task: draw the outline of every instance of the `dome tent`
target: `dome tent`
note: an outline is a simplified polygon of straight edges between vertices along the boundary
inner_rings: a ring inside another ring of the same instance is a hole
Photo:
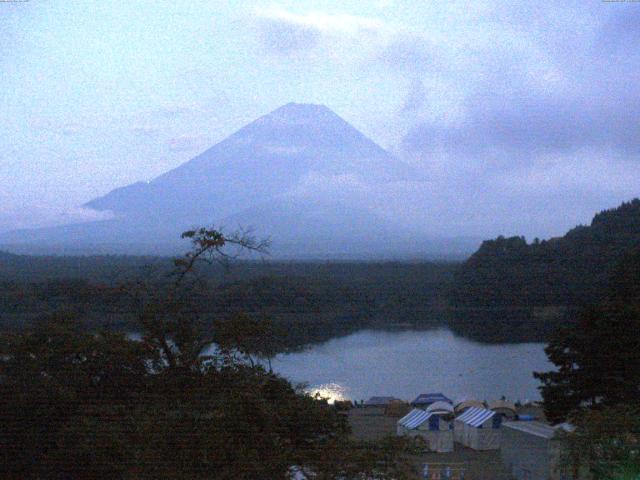
[[[459,402],[455,405],[454,410],[457,415],[461,415],[465,411],[472,407],[481,408],[486,408],[486,407],[483,401],[472,399],[467,399]]]
[[[515,404],[512,403],[505,400],[496,400],[488,402],[487,408],[499,414],[508,419],[515,419],[517,410]]]
[[[434,413],[443,414],[454,414],[454,408],[450,403],[442,401],[436,401],[427,407],[426,410]]]

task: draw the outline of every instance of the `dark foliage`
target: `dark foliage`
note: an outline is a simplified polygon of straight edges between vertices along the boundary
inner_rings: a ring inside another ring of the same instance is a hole
[[[574,471],[579,474],[578,478],[591,478],[595,480],[637,480],[640,476],[640,404],[621,404],[613,406],[581,411],[571,417],[571,421],[576,428],[571,434],[565,436],[567,445],[563,460],[564,465],[574,465]]]
[[[203,363],[199,366],[181,364],[151,373],[147,367],[161,351],[145,343],[133,342],[118,334],[87,334],[63,324],[54,322],[33,332],[3,338],[0,397],[1,420],[0,425],[0,474],[6,478],[282,478],[292,464],[308,465],[329,438],[343,438],[347,427],[331,407],[294,390],[288,382],[259,368],[230,364],[217,368]]]
[[[499,238],[485,241],[477,252],[465,262],[456,274],[449,297],[455,307],[515,307],[530,308],[544,306],[578,306],[597,303],[605,298],[609,281],[615,268],[627,253],[640,245],[640,200],[635,199],[614,209],[596,214],[590,226],[579,226],[568,232],[564,237],[527,243],[523,237]]]
[[[550,360],[558,367],[557,371],[535,374],[543,383],[541,390],[547,417],[553,421],[564,421],[570,413],[583,407],[598,408],[620,404],[640,405],[640,305],[638,293],[638,277],[640,270],[640,249],[625,256],[620,265],[616,268],[607,299],[600,305],[584,309],[578,314],[576,322],[559,329],[553,336],[546,350]]]
[[[273,354],[271,323],[240,317],[233,320],[203,322],[198,288],[206,289],[208,284],[190,280],[200,259],[219,260],[226,240],[222,235],[212,229],[193,232],[194,249],[175,263],[174,282],[150,283],[112,291],[113,297],[124,296],[135,310],[135,324],[142,337],[135,341],[122,334],[106,331],[91,331],[62,314],[37,322],[36,327],[0,335],[0,476],[9,479],[91,479],[102,478],[145,479],[286,479],[293,467],[317,474],[319,478],[355,479],[374,475],[378,478],[409,478],[400,459],[404,446],[398,443],[375,445],[356,444],[347,437],[348,429],[344,417],[325,401],[308,396],[288,382],[251,361],[252,355],[267,356]],[[241,248],[253,249],[259,246],[243,236],[236,242]]]
[[[455,268],[455,264],[385,262],[381,263],[295,263],[234,261],[231,269],[219,264],[199,266],[197,277],[197,297],[191,296],[190,301],[202,314],[211,319],[231,319],[241,312],[253,318],[268,318],[282,334],[281,350],[300,348],[308,343],[320,342],[367,327],[386,328],[400,325],[426,328],[436,325],[443,325],[446,320],[442,312],[441,295]],[[175,267],[169,259],[126,257],[27,257],[0,254],[0,329],[22,328],[36,325],[39,319],[60,311],[77,314],[89,328],[109,328],[132,331],[136,328],[137,293],[144,282],[145,290],[163,291],[176,280],[171,274]]]

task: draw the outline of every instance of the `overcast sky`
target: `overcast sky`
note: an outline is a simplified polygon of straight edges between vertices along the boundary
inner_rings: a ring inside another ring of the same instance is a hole
[[[0,2],[0,229],[92,217],[77,206],[116,187],[152,178],[184,162],[252,120],[290,101],[325,104],[378,143],[424,171],[428,183],[407,185],[432,203],[431,214],[451,217],[438,226],[447,234],[476,223],[481,234],[556,235],[578,222],[587,222],[594,212],[640,195],[640,3],[590,0],[548,2],[365,0],[252,2],[248,1],[143,1],[33,0],[23,3]]]

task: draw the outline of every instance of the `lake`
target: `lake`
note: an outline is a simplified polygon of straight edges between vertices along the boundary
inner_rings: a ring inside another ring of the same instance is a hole
[[[272,363],[274,370],[294,382],[307,382],[312,392],[318,391],[333,399],[365,400],[372,396],[389,395],[410,401],[422,392],[441,392],[455,400],[466,398],[495,399],[503,396],[512,401],[539,400],[540,395],[537,389],[539,382],[533,378],[532,372],[553,369],[544,352],[545,343],[495,344],[483,344],[457,336],[447,329],[417,331],[413,330],[393,331],[364,330],[314,346],[302,352],[277,356]]]

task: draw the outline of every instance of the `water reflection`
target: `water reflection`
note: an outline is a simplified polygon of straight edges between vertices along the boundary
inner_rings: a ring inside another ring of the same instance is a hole
[[[544,355],[544,343],[500,344],[496,345],[479,343],[457,336],[445,329],[425,331],[382,331],[364,330],[314,346],[303,352],[277,356],[273,363],[274,370],[295,382],[307,382],[311,392],[318,391],[330,398],[360,400],[376,395],[389,396],[410,400],[421,392],[440,391],[455,399],[468,398],[495,399],[504,396],[512,401],[538,400],[540,396],[537,389],[538,383],[532,376],[532,371],[545,371],[553,368]]]
[[[333,404],[336,401],[342,401],[348,399],[346,395],[347,389],[343,386],[336,383],[326,383],[328,384],[323,384],[312,387],[307,388],[306,391],[310,396],[322,398],[327,400],[329,404]]]

